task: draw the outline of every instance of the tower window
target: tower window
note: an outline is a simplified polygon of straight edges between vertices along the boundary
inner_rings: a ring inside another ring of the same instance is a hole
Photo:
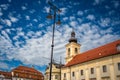
[[[78,51],[76,47],[75,49],[75,53],[78,53]]]
[[[68,56],[70,56],[70,48],[68,48]]]
[[[55,79],[58,79],[58,75],[55,75]]]
[[[64,79],[66,77],[66,73],[64,73]]]

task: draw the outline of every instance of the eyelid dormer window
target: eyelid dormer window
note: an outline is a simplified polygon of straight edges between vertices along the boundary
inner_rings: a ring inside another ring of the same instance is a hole
[[[120,51],[120,44],[117,44],[116,49],[117,47],[117,51]]]

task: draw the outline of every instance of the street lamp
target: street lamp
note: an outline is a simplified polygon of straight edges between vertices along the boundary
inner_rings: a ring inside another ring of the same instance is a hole
[[[54,42],[54,36],[55,26],[56,24],[60,25],[61,24],[60,19],[60,14],[61,10],[54,5],[54,4],[49,1],[48,2],[49,6],[50,4],[50,8],[49,13],[47,17],[49,19],[53,19],[53,27],[52,40],[51,51],[51,55],[50,68],[50,73],[49,80],[51,80],[52,72],[52,66],[53,56]],[[56,15],[58,15],[58,22],[56,22]],[[53,17],[51,12],[51,11],[53,11]]]

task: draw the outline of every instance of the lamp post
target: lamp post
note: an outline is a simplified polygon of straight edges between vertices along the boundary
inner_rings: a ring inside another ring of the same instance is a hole
[[[54,37],[55,25],[57,24],[61,24],[60,19],[60,14],[61,10],[59,8],[49,1],[48,2],[49,6],[50,4],[50,11],[48,16],[46,17],[49,19],[53,19],[53,26],[52,37],[52,41],[51,50],[51,54],[50,67],[50,71],[49,80],[51,80],[52,72],[52,66],[53,60],[53,56],[54,42]],[[56,16],[58,13],[58,22],[56,22]],[[51,9],[53,12],[53,17],[51,14]]]

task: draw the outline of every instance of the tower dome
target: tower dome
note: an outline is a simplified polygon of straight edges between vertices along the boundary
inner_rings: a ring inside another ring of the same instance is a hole
[[[69,43],[73,42],[77,43],[77,39],[75,37],[75,32],[73,30],[71,33],[71,38],[69,39]]]

